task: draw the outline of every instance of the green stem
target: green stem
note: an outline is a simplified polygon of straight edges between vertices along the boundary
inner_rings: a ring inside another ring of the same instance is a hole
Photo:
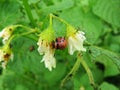
[[[77,60],[74,65],[72,69],[71,70],[62,81],[61,83],[61,87],[63,87],[66,81],[68,80],[73,76],[74,76],[80,65],[80,59],[77,58]]]
[[[85,41],[84,46],[92,46],[92,44],[87,41]]]
[[[52,14],[51,15],[52,17],[57,19],[63,23],[67,25],[69,25],[69,23],[62,19]]]
[[[37,32],[37,30],[33,30],[31,31],[20,34],[18,34],[18,36],[22,36],[27,35],[32,33]]]
[[[25,8],[27,14],[30,21],[35,28],[36,24],[32,15],[30,5],[29,7],[28,0],[22,0],[23,2],[23,4]]]
[[[35,30],[31,28],[23,25],[19,25],[17,26],[23,28],[28,31]]]
[[[10,44],[10,43],[15,36],[16,35],[12,35],[5,45],[5,46],[9,46]]]
[[[79,56],[79,59],[82,65],[86,71],[88,75],[90,82],[91,85],[93,86],[94,90],[96,90],[96,86],[94,82],[94,79],[92,73],[87,64],[85,61],[84,59],[83,61],[83,58]]]
[[[20,24],[14,26],[19,27],[20,27],[28,31],[31,31],[36,30],[36,32],[40,33],[40,31],[35,28],[35,29],[22,25],[18,25]]]
[[[20,27],[26,30],[27,31],[29,31],[21,34],[14,35],[17,36],[21,36],[29,34],[36,32],[38,32],[35,34],[40,33],[40,31],[36,29],[33,29],[29,27],[22,25],[16,25],[16,27]],[[36,41],[39,39],[33,36],[25,36],[28,38],[32,39]],[[38,36],[38,35],[37,34],[37,36]]]
[[[52,14],[50,14],[50,19],[49,24],[51,28],[52,26]]]
[[[13,38],[17,37],[16,38],[18,37],[27,35],[32,33],[37,32],[37,30],[33,30],[31,31],[19,34],[13,35],[11,36],[9,40],[6,44],[6,46],[9,46],[10,42],[14,39]],[[36,41],[36,40],[35,39],[35,41]]]

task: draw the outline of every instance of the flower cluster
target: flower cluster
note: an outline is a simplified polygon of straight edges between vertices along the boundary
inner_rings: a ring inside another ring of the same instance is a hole
[[[52,22],[52,17],[50,17],[50,23],[49,27],[39,34],[39,39],[37,43],[38,47],[38,51],[40,55],[43,55],[43,57],[41,61],[42,62],[44,62],[45,66],[45,67],[49,69],[49,71],[51,71],[53,70],[51,69],[56,67],[56,60],[54,56],[56,48],[57,49],[62,50],[66,48],[68,45],[68,53],[71,55],[73,55],[75,51],[86,51],[86,50],[83,46],[83,44],[86,38],[85,35],[85,33],[81,31],[77,31],[74,27],[68,24],[65,25],[67,25],[66,34],[64,37],[57,37],[55,36],[56,34],[54,30],[53,31]],[[8,61],[8,60],[13,59],[13,54],[11,49],[10,44],[12,37],[14,31],[16,27],[20,26],[22,25],[13,25],[9,26],[3,29],[0,33],[0,38],[2,38],[3,45],[4,46],[0,47],[0,62],[2,63],[2,67],[5,68]],[[26,33],[25,33],[21,35],[26,35]],[[21,26],[25,28],[27,27]],[[34,32],[32,31],[31,31],[32,33]],[[35,33],[35,30],[34,31]]]
[[[54,56],[55,50],[56,49],[61,49],[61,50],[65,48],[66,46],[66,42],[68,45],[68,51],[70,55],[74,55],[72,54],[76,51],[85,51],[87,50],[83,47],[83,43],[85,39],[86,39],[84,35],[85,33],[81,31],[77,31],[75,28],[70,25],[68,25],[67,28],[67,33],[66,38],[61,38],[63,37],[56,38],[56,42],[53,43],[55,44],[51,43],[55,40],[55,33],[53,29],[52,28],[48,28],[41,33],[40,36],[40,37],[37,44],[39,46],[38,49],[38,53],[39,51],[40,55],[44,55],[42,61],[40,62],[43,62],[44,60],[45,66],[45,67],[49,69],[51,72],[53,67],[54,69],[56,66],[56,61]],[[63,40],[66,39],[68,40]]]
[[[9,59],[13,60],[13,54],[10,47],[10,42],[9,41],[11,36],[13,32],[16,27],[17,26],[12,25],[10,26],[9,26],[3,29],[0,33],[0,38],[3,38],[2,41],[4,45],[1,47],[0,48],[0,61],[2,64],[2,66],[5,70],[6,66],[6,65]]]

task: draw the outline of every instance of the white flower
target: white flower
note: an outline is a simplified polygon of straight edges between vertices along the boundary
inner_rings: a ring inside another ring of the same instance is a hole
[[[49,69],[51,72],[53,67],[54,69],[56,66],[56,61],[54,55],[54,50],[52,50],[49,46],[45,48],[47,48],[47,50],[44,55],[42,60],[40,61],[45,63],[45,67]]]
[[[47,51],[43,57],[42,61],[40,61],[45,63],[45,67],[49,69],[49,71],[51,71],[53,70],[51,69],[56,67],[56,61],[54,57],[54,54],[50,54],[52,53],[48,51],[48,53]]]
[[[16,26],[10,25],[12,26],[9,26],[3,29],[0,33],[0,38],[4,38],[3,39],[2,41],[4,45],[10,37],[13,32],[13,31],[15,27]]]
[[[4,70],[5,69],[8,61],[9,59],[13,60],[13,54],[10,50],[9,52],[9,48],[8,51],[4,50],[5,49],[0,49],[0,62],[2,62],[2,66]]]
[[[41,32],[39,36],[40,36],[37,44],[39,46],[38,49],[38,53],[39,51],[40,55],[44,55],[41,61],[42,62],[44,62],[45,66],[45,67],[49,69],[49,71],[51,71],[53,70],[51,69],[56,67],[56,61],[54,56],[55,50],[52,46],[52,43],[55,38],[55,33],[52,27],[51,28],[51,24],[49,27],[42,32]]]
[[[81,31],[77,31],[77,32],[73,34],[68,37],[68,51],[70,55],[74,55],[72,54],[76,51],[85,51],[87,50],[83,47],[83,43],[86,38],[84,35],[85,33]]]
[[[40,38],[37,44],[39,46],[38,49],[38,53],[39,51],[40,55],[43,55],[44,53],[43,59],[40,61],[45,63],[45,67],[49,69],[51,71],[53,70],[51,69],[56,67],[56,61],[54,55],[55,50],[51,47],[51,44],[45,41]]]

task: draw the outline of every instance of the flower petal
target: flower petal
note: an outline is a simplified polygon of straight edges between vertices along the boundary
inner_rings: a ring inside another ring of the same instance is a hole
[[[70,55],[74,55],[72,54],[77,50],[74,46],[74,42],[73,38],[69,37],[68,40],[68,51]]]
[[[49,51],[47,51],[43,57],[42,61],[40,62],[43,62],[44,60],[45,66],[45,67],[49,69],[51,71],[52,71],[52,67],[55,68],[56,66],[56,61],[54,57],[53,53],[52,53]]]
[[[68,51],[70,55],[74,55],[72,54],[76,51],[85,51],[87,50],[83,47],[83,43],[86,38],[84,35],[85,33],[81,31],[79,31],[73,35],[69,36],[68,39]]]
[[[43,41],[39,47],[38,49],[39,53],[43,53],[44,55],[42,60],[40,61],[43,62],[44,62],[45,66],[45,67],[49,69],[49,71],[51,71],[53,70],[51,69],[56,67],[56,61],[54,57],[54,49],[50,48],[52,47],[44,41]],[[40,50],[40,51],[39,52],[39,50]]]

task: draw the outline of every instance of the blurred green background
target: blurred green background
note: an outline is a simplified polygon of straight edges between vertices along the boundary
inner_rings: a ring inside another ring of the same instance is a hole
[[[120,0],[28,0],[33,17],[35,21],[36,27],[41,29],[46,27],[48,21],[46,17],[51,13],[65,20],[76,28],[81,30],[85,32],[86,34],[87,41],[95,46],[86,46],[87,52],[83,53],[84,60],[86,61],[93,74],[95,82],[100,90],[120,90]],[[27,37],[22,37],[17,39],[12,42],[12,46],[14,54],[14,61],[9,61],[6,70],[0,69],[0,90],[93,90],[93,87],[90,85],[88,77],[86,72],[82,66],[80,66],[75,75],[68,80],[62,88],[60,86],[61,82],[64,78],[67,75],[74,65],[76,61],[76,52],[73,56],[69,55],[67,49],[63,51],[57,50],[55,54],[55,57],[57,61],[57,65],[55,69],[51,72],[45,68],[44,63],[40,63],[42,58],[37,51],[37,44],[36,46],[37,41],[33,41],[33,40]],[[25,0],[0,0],[0,30],[9,25],[14,24],[22,24],[31,27],[33,27],[24,8],[23,1]],[[64,31],[65,27],[64,25],[56,20],[54,20],[54,27],[57,33],[57,36],[65,35]],[[34,49],[30,50],[31,47],[34,47]],[[2,41],[0,44],[2,47]]]

